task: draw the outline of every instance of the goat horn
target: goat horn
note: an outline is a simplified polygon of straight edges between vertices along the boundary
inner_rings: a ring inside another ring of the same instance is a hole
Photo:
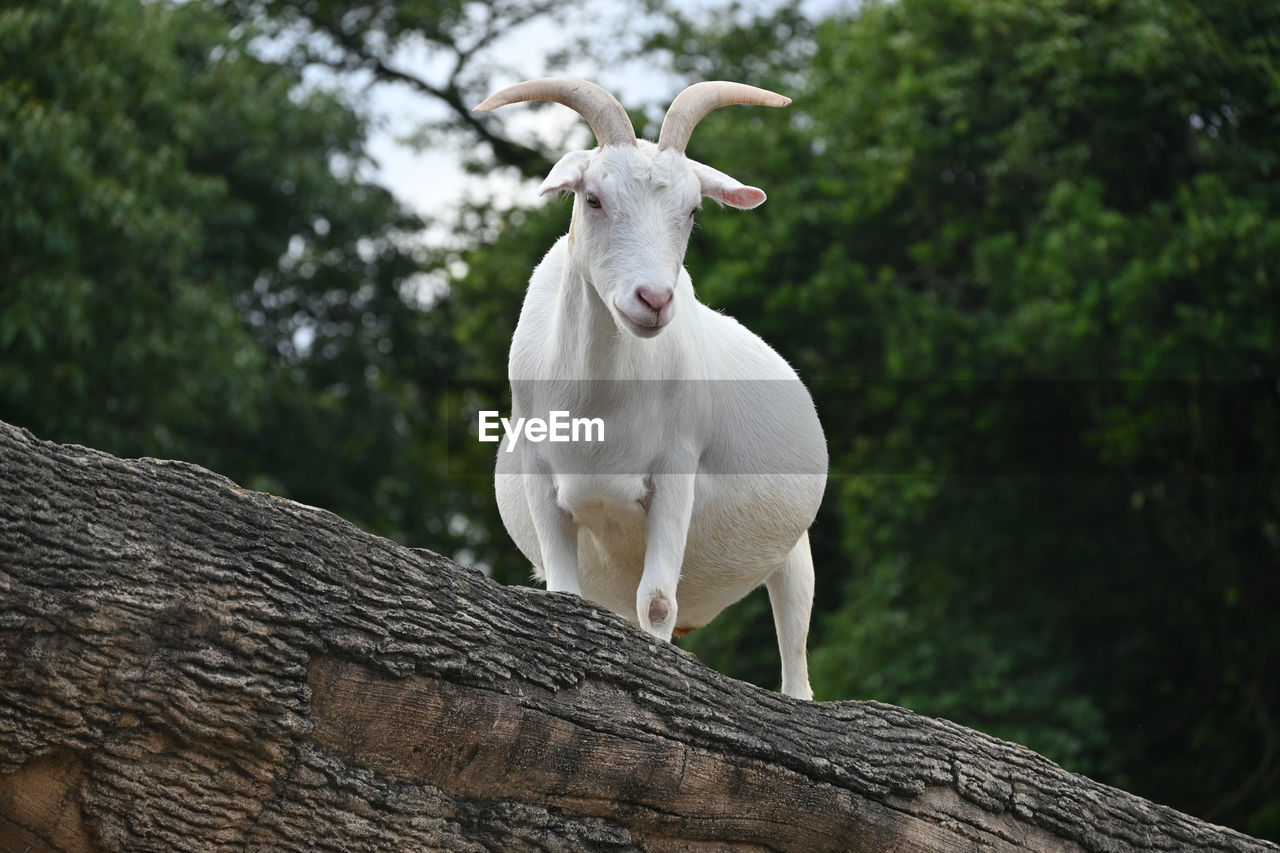
[[[519,83],[503,89],[492,95],[473,109],[478,112],[484,112],[509,104],[527,101],[552,101],[568,106],[576,111],[588,122],[599,145],[636,145],[636,138],[633,126],[625,109],[612,94],[595,83],[575,78],[540,78]]]
[[[778,107],[784,107],[792,103],[790,98],[759,88],[735,82],[716,81],[696,83],[683,90],[670,105],[663,122],[658,141],[659,149],[675,149],[683,153],[697,124],[711,112],[719,108],[734,104],[745,104]]]

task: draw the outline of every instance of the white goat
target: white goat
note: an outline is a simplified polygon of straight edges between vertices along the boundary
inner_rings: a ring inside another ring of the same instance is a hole
[[[821,502],[827,467],[826,443],[811,397],[789,365],[754,333],[698,302],[682,260],[702,196],[745,210],[763,203],[765,194],[684,155],[693,127],[712,110],[735,103],[786,106],[789,98],[737,83],[699,83],[680,93],[667,112],[657,144],[637,139],[627,113],[610,93],[588,81],[552,77],[518,84],[494,94],[475,109],[482,112],[515,102],[547,99],[570,106],[589,122],[600,147],[566,154],[552,169],[539,191],[575,193],[571,227],[534,270],[512,343],[508,370],[513,392],[513,419],[561,411],[604,418],[607,442],[597,445],[504,441],[497,454],[496,493],[504,524],[549,590],[576,593],[619,613],[663,641],[700,627],[761,583],[768,585],[782,661],[782,692],[811,699],[805,648],[815,583],[807,532]]]

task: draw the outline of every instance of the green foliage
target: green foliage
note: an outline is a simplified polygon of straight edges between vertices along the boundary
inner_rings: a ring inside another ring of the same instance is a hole
[[[448,415],[450,476],[471,483],[477,498],[465,513],[474,530],[467,547],[473,557],[491,570],[494,577],[508,583],[529,583],[531,567],[511,542],[502,525],[493,496],[494,445],[475,441],[478,410],[511,411],[506,358],[532,267],[567,229],[569,206],[565,201],[553,200],[539,208],[496,211],[483,208],[466,210],[459,221],[459,234],[492,233],[495,237],[456,254],[452,259],[453,276],[450,281],[450,303],[455,321],[451,331],[459,350],[459,368],[451,378]]]
[[[761,26],[726,33],[694,62],[700,73],[775,85],[797,98],[789,119],[741,117],[700,127],[691,152],[770,192],[770,204],[749,216],[706,214],[689,264],[701,295],[758,330],[796,364],[814,387],[833,454],[827,506],[813,532],[821,588],[812,649],[815,689],[826,698],[865,697],[897,702],[1019,740],[1071,766],[1203,815],[1273,836],[1278,767],[1267,747],[1280,720],[1280,640],[1272,618],[1280,602],[1280,479],[1279,318],[1280,199],[1275,142],[1280,138],[1280,18],[1267,6],[1243,3],[903,0],[820,25],[808,75],[795,76],[795,45],[777,49],[777,80],[761,79]],[[692,643],[715,666],[736,671],[737,655]]]
[[[179,41],[179,21],[169,16],[127,8],[123,4],[56,2],[10,6],[0,14],[0,190],[0,280],[5,295],[0,310],[0,393],[5,418],[41,426],[48,435],[69,436],[126,452],[191,453],[186,436],[201,431],[202,407],[228,412],[243,423],[251,423],[255,386],[243,387],[238,376],[254,374],[263,363],[228,299],[192,263],[207,249],[201,219],[227,199],[222,182],[186,167],[191,142],[202,132],[202,115],[185,100],[183,59],[175,51],[152,48]]]
[[[411,0],[351,2],[347,0],[209,0],[227,19],[263,28],[286,63],[301,68],[325,68],[361,85],[369,81],[394,84],[399,90],[419,95],[423,113],[444,113],[445,117],[422,120],[404,141],[426,148],[442,144],[467,149],[467,167],[477,171],[499,165],[513,166],[527,176],[544,175],[554,161],[535,142],[507,136],[501,119],[481,118],[471,108],[494,90],[496,84],[512,75],[508,57],[514,45],[522,60],[539,69],[539,76],[552,76],[569,62],[617,63],[637,30],[644,29],[643,15],[659,12],[666,0],[612,0],[603,10],[583,0],[489,0],[483,3],[458,0]],[[540,46],[539,25],[556,28],[555,48],[545,52],[540,61],[528,54]]]
[[[230,25],[199,4],[138,4],[129,0],[11,4],[0,15],[0,186],[7,202],[0,211],[0,417],[29,427],[45,438],[83,442],[124,455],[146,454],[195,460],[252,485],[325,507],[390,535],[447,549],[454,542],[444,522],[452,491],[440,485],[445,468],[437,405],[454,349],[439,327],[448,313],[426,311],[429,260],[412,242],[422,223],[402,210],[387,190],[362,178],[366,123],[340,96],[304,86],[298,70],[253,56],[254,27]]]

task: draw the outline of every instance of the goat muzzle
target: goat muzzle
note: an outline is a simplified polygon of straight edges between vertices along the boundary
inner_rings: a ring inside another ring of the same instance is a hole
[[[646,286],[640,286],[636,292],[637,298],[657,314],[669,305],[674,295],[674,291],[669,288],[653,288]]]

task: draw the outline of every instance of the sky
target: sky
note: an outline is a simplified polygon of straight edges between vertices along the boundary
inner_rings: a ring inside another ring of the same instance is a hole
[[[451,211],[466,198],[496,198],[500,203],[525,204],[536,202],[536,182],[522,181],[507,173],[486,177],[464,173],[461,153],[454,145],[438,144],[427,147],[411,144],[422,122],[444,117],[445,107],[403,85],[382,84],[368,85],[367,79],[349,78],[342,82],[362,98],[377,127],[370,140],[370,152],[377,165],[373,177],[391,190],[414,211],[443,223],[454,221]],[[625,40],[633,5],[613,0],[596,0],[591,20],[563,26],[537,19],[489,46],[482,59],[502,69],[496,74],[498,87],[548,74],[545,57],[568,46],[576,36]],[[594,63],[573,63],[556,74],[585,77],[605,86],[630,108],[652,102],[669,102],[685,82],[650,58],[600,67]],[[575,145],[591,145],[591,136],[584,123],[569,109],[521,110],[512,105],[498,119],[518,133],[535,134],[553,144],[569,134]],[[396,66],[434,81],[447,77],[444,59],[419,48],[407,48],[395,56]],[[806,0],[800,4],[807,15],[818,17],[852,5],[852,0]],[[707,0],[676,0],[675,4],[689,14],[705,14],[726,4]],[[762,13],[780,6],[786,0],[741,0],[745,13]],[[443,224],[428,230],[428,241],[446,241],[448,231]]]

